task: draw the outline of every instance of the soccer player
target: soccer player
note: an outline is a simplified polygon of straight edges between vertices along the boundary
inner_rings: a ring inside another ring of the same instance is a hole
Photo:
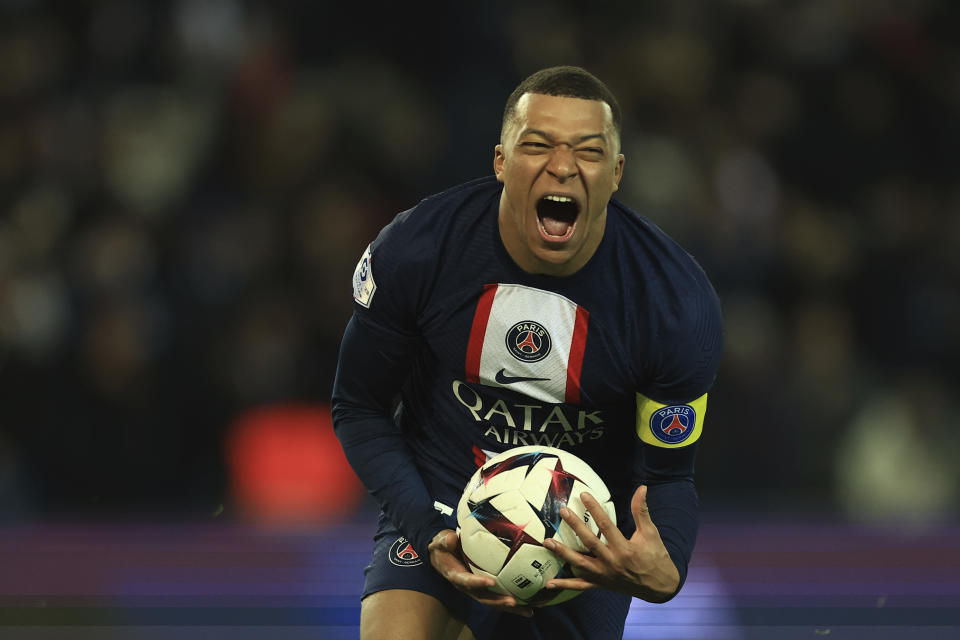
[[[602,82],[579,67],[553,67],[531,75],[508,97],[493,160],[495,177],[478,179],[425,199],[387,225],[363,253],[353,277],[355,312],[344,333],[333,396],[334,425],[349,461],[382,508],[372,559],[366,572],[361,611],[362,638],[621,638],[631,596],[658,603],[674,597],[684,582],[698,527],[698,503],[693,481],[694,457],[723,342],[719,304],[712,286],[694,259],[650,222],[611,198],[622,178],[621,115],[616,99]],[[588,462],[609,486],[618,516],[615,526],[588,493],[582,498],[605,537],[604,543],[566,510],[561,514],[592,552],[582,555],[552,539],[544,543],[578,569],[580,577],[554,578],[547,587],[583,590],[583,595],[557,606],[534,608],[488,589],[495,581],[469,572],[460,554],[453,510],[469,477],[490,457],[511,447],[534,444],[566,448]]]

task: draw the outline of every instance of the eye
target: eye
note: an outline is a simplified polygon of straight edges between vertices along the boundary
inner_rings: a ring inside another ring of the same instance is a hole
[[[577,157],[587,162],[601,162],[605,157],[605,152],[603,148],[599,147],[583,147],[576,150]]]
[[[529,149],[547,149],[549,148],[547,144],[541,142],[531,141],[527,141],[522,143],[521,142],[521,146]]]

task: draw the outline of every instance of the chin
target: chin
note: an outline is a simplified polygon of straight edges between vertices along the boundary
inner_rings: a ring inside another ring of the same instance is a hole
[[[577,253],[568,246],[563,248],[541,248],[533,252],[534,255],[539,262],[556,267],[560,267],[568,263],[574,259]]]

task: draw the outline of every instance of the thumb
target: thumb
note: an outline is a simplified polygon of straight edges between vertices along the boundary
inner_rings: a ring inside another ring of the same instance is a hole
[[[457,536],[456,532],[450,529],[444,529],[437,533],[429,544],[430,547],[437,548],[448,551],[456,547],[456,542]],[[450,537],[452,533],[454,537],[452,541]]]
[[[634,494],[631,501],[631,509],[636,525],[637,531],[639,531],[644,527],[648,528],[653,525],[650,517],[646,499],[648,489],[646,485],[640,485]]]
[[[456,531],[448,529],[445,536],[441,539],[441,547],[447,551],[454,552],[458,549],[459,543],[459,537]]]

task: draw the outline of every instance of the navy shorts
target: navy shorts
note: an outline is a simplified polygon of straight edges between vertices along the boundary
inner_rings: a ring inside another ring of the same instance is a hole
[[[407,589],[422,592],[437,598],[457,618],[467,623],[477,640],[488,640],[518,637],[531,640],[608,640],[621,639],[631,600],[629,596],[602,590],[588,591],[562,604],[534,609],[534,617],[528,618],[502,612],[477,602],[459,591],[432,568],[425,550],[415,549],[381,513],[371,562],[365,570],[363,597],[382,590],[393,589]]]

